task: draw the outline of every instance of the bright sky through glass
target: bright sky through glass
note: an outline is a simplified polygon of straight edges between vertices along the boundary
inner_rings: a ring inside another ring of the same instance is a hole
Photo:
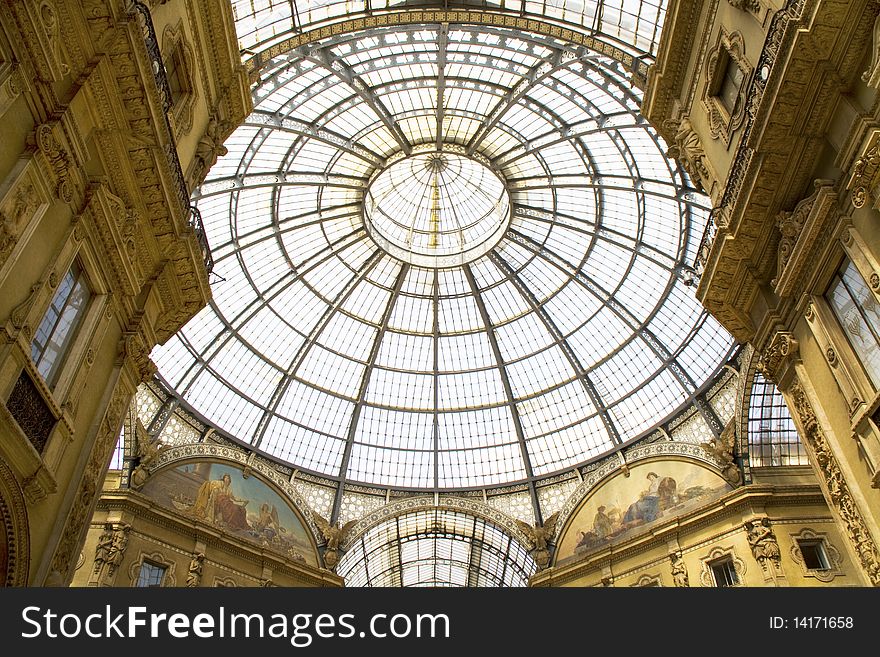
[[[488,27],[417,25],[338,35],[277,57],[262,70],[253,113],[225,144],[228,149],[193,196],[206,224],[220,281],[213,285],[213,301],[176,336],[152,354],[162,376],[183,400],[227,434],[306,471],[341,481],[426,490],[482,487],[539,479],[588,461],[646,433],[694,400],[725,361],[733,341],[703,310],[681,278],[682,267],[693,261],[708,216],[707,200],[695,192],[654,131],[639,114],[640,98],[621,66],[607,57],[545,37]],[[637,17],[650,13],[651,3],[606,2],[603,20],[633,44],[652,42],[654,29]],[[479,181],[481,196],[469,198],[443,180],[438,223],[431,225],[433,172],[425,164],[439,144],[448,160],[443,177],[460,170],[461,191]],[[251,2],[261,27],[240,33],[250,43],[291,5]],[[363,212],[367,191],[374,232],[426,259],[408,257],[371,236]],[[472,244],[489,246],[455,262],[431,260],[433,253],[454,254]],[[492,232],[506,201],[511,207],[502,236]],[[307,11],[341,11],[342,4],[314,5]],[[410,166],[406,179],[381,175]]]

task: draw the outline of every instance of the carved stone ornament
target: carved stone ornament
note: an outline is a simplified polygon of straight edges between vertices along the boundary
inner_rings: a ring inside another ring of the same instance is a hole
[[[880,586],[880,553],[843,476],[836,458],[832,452],[810,402],[800,382],[795,381],[790,390],[789,396],[794,413],[800,422],[800,433],[805,446],[811,451],[819,474],[827,491],[827,498],[831,506],[841,518],[846,536],[858,557],[859,563],[873,586]]]
[[[736,441],[735,429],[736,425],[735,418],[731,418],[720,435],[705,443],[700,443],[700,447],[710,455],[715,458],[720,465],[722,477],[732,486],[737,486],[742,482],[741,472],[735,461],[735,456],[734,452]]]
[[[132,489],[139,490],[146,482],[150,473],[149,466],[161,453],[170,448],[170,445],[163,444],[158,439],[153,440],[138,418],[134,426],[137,444],[137,455],[136,464],[132,471],[130,482]]]
[[[556,512],[546,519],[543,524],[530,525],[520,520],[516,521],[518,526],[523,533],[528,537],[532,555],[540,570],[547,568],[550,560],[550,544],[555,534],[559,516],[559,512]]]
[[[699,136],[694,129],[687,115],[683,115],[678,121],[669,120],[663,124],[665,128],[674,133],[672,144],[667,151],[667,155],[679,161],[694,183],[703,191],[711,191],[715,178],[711,175],[706,154]]]
[[[760,11],[761,7],[759,0],[728,0],[729,4],[734,8],[756,14]]]
[[[5,535],[6,547],[5,569],[0,569],[0,586],[8,587],[13,586],[20,587],[28,585],[28,574],[30,559],[30,545],[27,509],[25,497],[19,488],[14,472],[0,459],[0,521]]]
[[[873,40],[871,50],[871,61],[869,67],[864,72],[861,77],[868,87],[876,89],[880,89],[880,15],[878,15],[874,22],[873,31]]]
[[[738,585],[742,585],[746,571],[746,566],[742,559],[738,557],[732,548],[726,548],[716,547],[701,559],[702,565],[700,576],[700,582],[703,587],[712,587],[716,586],[715,578],[712,572],[712,565],[722,559],[729,557],[732,561],[733,567],[738,579]]]
[[[163,58],[167,63],[172,57],[176,57],[177,75],[182,81],[183,92],[180,96],[174,99],[173,114],[175,131],[178,136],[188,133],[192,129],[195,103],[197,95],[193,77],[193,62],[195,61],[192,49],[186,40],[181,23],[174,27],[169,25],[164,28],[162,39],[162,46]]]
[[[880,130],[875,129],[871,134],[861,156],[856,161],[852,169],[852,173],[847,188],[851,189],[853,206],[857,208],[864,207],[869,201],[873,200],[873,190],[877,183],[880,172]]]
[[[744,526],[747,533],[748,541],[754,557],[761,566],[765,576],[775,577],[781,575],[781,554],[776,537],[771,527],[769,519],[765,517],[747,521]]]
[[[228,127],[218,121],[215,117],[211,117],[204,133],[198,142],[193,162],[193,172],[191,178],[192,187],[202,182],[210,169],[216,162],[218,157],[226,155],[228,151],[223,144],[223,137],[228,131]]]
[[[726,145],[730,143],[734,131],[741,127],[746,116],[745,92],[753,69],[745,56],[745,45],[742,35],[738,32],[728,33],[722,28],[715,47],[708,56],[706,67],[706,78],[701,102],[708,115],[710,135],[715,139],[721,139]],[[732,114],[722,105],[716,94],[728,65],[736,66],[743,74]]]
[[[201,582],[203,564],[205,557],[204,553],[199,552],[197,553],[193,553],[188,570],[186,581],[185,583],[186,587],[194,588],[199,586]]]
[[[791,535],[791,547],[790,552],[792,560],[799,565],[805,577],[812,577],[822,582],[831,582],[835,577],[844,575],[842,568],[842,560],[839,550],[827,539],[827,534],[814,531],[808,527],[797,534]],[[804,559],[801,547],[802,542],[809,542],[820,546],[827,560],[827,568],[808,568]]]
[[[57,180],[55,192],[58,198],[66,203],[71,203],[73,199],[73,183],[71,179],[71,164],[69,155],[56,137],[51,124],[42,124],[36,127],[36,140],[39,150],[46,158]]]
[[[12,251],[26,225],[39,204],[34,187],[29,184],[20,184],[2,210],[0,208],[0,267],[4,263]]]
[[[790,358],[794,358],[798,353],[799,346],[798,342],[791,333],[783,331],[777,331],[773,337],[770,343],[761,356],[758,364],[758,368],[765,377],[772,382],[778,384],[778,377],[781,372],[781,367],[784,361]]]
[[[676,587],[689,587],[689,579],[687,570],[681,551],[670,553],[671,571],[673,581]]]
[[[325,566],[333,572],[338,564],[340,555],[340,545],[345,539],[357,521],[353,519],[342,526],[337,522],[332,524],[322,516],[313,511],[312,515],[325,540],[325,550],[323,555]]]
[[[61,537],[55,551],[50,571],[59,574],[63,582],[69,582],[74,556],[79,552],[83,534],[93,510],[93,506],[112,450],[118,438],[123,415],[129,404],[131,394],[120,380],[114,390],[98,429],[97,435],[84,471],[72,506],[68,514]]]
[[[836,203],[836,194],[834,190],[834,180],[818,179],[814,181],[815,191],[809,196],[800,201],[792,211],[782,211],[777,215],[775,223],[780,232],[780,240],[777,252],[777,274],[772,283],[778,295],[785,297],[792,296],[798,291],[798,281],[804,272],[810,268],[810,260],[817,244],[821,247],[820,240],[823,229],[827,227]]]

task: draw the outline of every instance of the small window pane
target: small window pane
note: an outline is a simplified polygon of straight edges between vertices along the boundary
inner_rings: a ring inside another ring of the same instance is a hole
[[[739,67],[729,56],[725,56],[725,71],[718,94],[719,99],[729,114],[733,114],[735,110],[741,84],[744,76],[742,71]]]
[[[137,587],[160,587],[164,578],[166,567],[146,561],[144,561],[141,567],[137,584]]]
[[[828,570],[829,568],[827,557],[822,542],[818,541],[797,541],[802,554],[806,568],[813,570]]]
[[[833,280],[826,297],[846,337],[875,386],[880,387],[880,308],[873,294],[851,261],[846,260]]]
[[[33,360],[39,372],[50,385],[54,383],[65,353],[69,347],[87,308],[91,293],[79,263],[74,263],[61,281],[53,299],[36,332],[31,348]]]
[[[734,586],[739,582],[732,559],[728,558],[711,564],[712,573],[717,587],[727,587]]]
[[[809,465],[808,459],[787,406],[781,394],[773,383],[765,379],[760,373],[756,373],[750,399],[748,432],[750,464],[755,467],[798,465]]]

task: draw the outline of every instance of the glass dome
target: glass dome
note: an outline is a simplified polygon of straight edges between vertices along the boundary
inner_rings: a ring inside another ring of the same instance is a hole
[[[639,111],[640,95],[622,64],[608,56],[546,36],[498,27],[438,23],[389,27],[329,35],[266,60],[254,91],[254,112],[226,143],[227,151],[194,195],[215,255],[213,302],[153,355],[162,377],[184,403],[229,436],[301,470],[333,480],[390,488],[448,490],[530,482],[575,467],[647,435],[678,411],[696,403],[730,353],[733,340],[702,309],[685,281],[708,217],[707,199],[697,193]]]

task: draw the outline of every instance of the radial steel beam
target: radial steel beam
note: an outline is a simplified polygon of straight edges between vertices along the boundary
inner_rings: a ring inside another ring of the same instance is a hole
[[[361,79],[340,59],[333,59],[329,51],[325,48],[317,48],[307,58],[318,62],[323,66],[344,81],[361,96],[366,104],[379,116],[381,121],[391,133],[404,153],[409,156],[412,150],[412,146],[403,132],[394,120],[393,116],[368,85]]]
[[[526,286],[507,261],[498,252],[490,252],[489,257],[506,276],[540,319],[564,355],[601,418],[612,441],[618,445],[622,443],[622,439],[608,411],[607,407],[577,355],[565,339],[561,331],[531,290]]]
[[[255,447],[259,447],[263,440],[270,421],[275,414],[282,398],[288,389],[293,378],[313,347],[317,338],[357,287],[369,274],[385,255],[377,247],[370,257],[362,266],[359,272],[349,280],[336,296],[333,303],[326,308],[319,319],[312,327],[308,335],[297,351],[277,385],[255,430],[251,442]]]
[[[445,71],[448,42],[448,23],[443,23],[439,29],[437,42],[438,46],[438,58],[437,67],[438,71],[437,82],[436,111],[436,137],[435,144],[437,152],[442,150],[443,140],[443,129],[445,94]]]
[[[409,263],[403,263],[396,279],[393,290],[383,313],[379,329],[372,343],[367,361],[358,389],[358,395],[349,425],[349,428],[339,470],[339,482],[334,501],[330,523],[334,523],[338,520],[352,448],[355,438],[360,415],[366,396],[372,372],[375,366],[376,360],[394,308],[410,269]]]
[[[620,320],[641,337],[655,355],[674,376],[688,396],[692,396],[697,388],[696,384],[660,340],[622,304],[592,278],[563,258],[546,250],[531,238],[512,229],[508,233],[508,238],[526,248],[565,273],[611,310]]]
[[[495,333],[495,329],[488,312],[472,270],[469,264],[463,264],[462,268],[471,290],[486,331],[504,389],[507,397],[517,439],[519,443],[524,467],[528,481],[529,492],[537,525],[543,523],[542,513],[537,498],[533,471],[521,419],[515,401],[515,397]]]
[[[290,171],[286,172],[261,172],[215,178],[203,184],[193,195],[193,201],[216,195],[265,187],[292,186],[328,186],[364,190],[367,185],[367,178],[335,174]]]
[[[276,130],[316,140],[336,147],[343,151],[356,156],[376,167],[381,167],[385,166],[385,160],[377,155],[372,151],[343,136],[325,128],[317,127],[313,124],[294,118],[260,110],[254,110],[244,122],[242,126],[261,128],[270,127]]]

